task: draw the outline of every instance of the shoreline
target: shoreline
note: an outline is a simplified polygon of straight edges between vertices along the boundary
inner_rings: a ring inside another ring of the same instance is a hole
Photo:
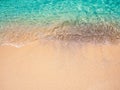
[[[16,24],[15,26],[11,24],[12,25],[2,28],[4,29],[0,31],[0,45],[5,45],[3,44],[15,46],[18,45],[19,48],[19,45],[23,45],[31,43],[35,41],[51,41],[49,42],[53,41],[53,43],[56,42],[63,42],[63,44],[66,43],[72,43],[83,44],[85,43],[90,44],[88,43],[97,44],[119,44],[120,42],[120,31],[119,26],[113,24],[113,25],[109,23],[110,24],[105,23],[93,24],[86,24],[84,23],[79,25],[79,23],[75,23],[75,25],[73,25],[68,21],[66,21],[59,24],[59,23],[54,25],[39,27],[40,26],[23,25]]]
[[[119,82],[120,84],[120,55],[119,57],[120,51],[120,31],[114,26],[108,25],[102,26],[104,25],[93,26],[89,25],[73,26],[69,25],[69,22],[65,22],[61,24],[45,28],[37,27],[18,26],[11,26],[11,28],[7,27],[5,33],[3,29],[0,34],[0,42],[2,46],[0,46],[0,81],[1,79],[0,86],[0,90],[67,90],[97,90],[115,90],[120,89]]]

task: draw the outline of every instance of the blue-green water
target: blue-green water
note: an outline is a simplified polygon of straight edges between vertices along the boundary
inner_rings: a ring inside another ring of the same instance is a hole
[[[78,20],[84,22],[96,22],[100,21],[111,22],[119,22],[120,20],[120,0],[0,0],[0,22],[9,22],[20,21],[34,24],[37,23],[46,24],[50,23],[54,21],[59,21],[57,22],[64,20]]]
[[[112,41],[120,39],[120,28],[120,0],[0,0],[0,32],[1,30],[0,34],[0,43],[9,43],[26,41],[39,39],[44,34],[48,37],[52,36],[56,38],[56,37],[61,39],[61,37],[66,39],[73,40],[89,41],[90,37],[91,42],[95,40],[99,42],[100,40],[102,41],[107,40]],[[41,30],[43,26],[48,28]],[[30,33],[34,32],[34,29],[36,33],[31,35]],[[47,31],[47,33],[45,32],[42,31]],[[62,35],[58,35],[62,33]],[[21,41],[21,37],[23,38]],[[28,31],[30,32],[25,32]]]

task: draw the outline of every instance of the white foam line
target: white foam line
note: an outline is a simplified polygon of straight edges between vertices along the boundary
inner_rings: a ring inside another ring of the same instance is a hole
[[[18,44],[20,45],[16,44],[8,43],[3,43],[5,44],[1,44],[1,46],[10,46],[18,48],[25,46],[22,44]]]

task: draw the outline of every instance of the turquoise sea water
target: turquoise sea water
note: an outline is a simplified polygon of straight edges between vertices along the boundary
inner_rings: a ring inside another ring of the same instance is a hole
[[[45,26],[52,25],[58,23],[68,22],[74,25],[79,24],[79,25],[83,23],[88,24],[92,24],[90,23],[97,25],[95,24],[103,23],[114,24],[117,29],[119,29],[120,25],[120,0],[0,0],[0,30],[4,29],[3,28],[3,26],[7,26],[8,24],[15,23],[26,25],[32,25]]]
[[[50,23],[54,21],[69,20],[77,20],[85,22],[91,22],[96,21],[94,22],[103,21],[109,22],[107,21],[114,22],[114,21],[119,22],[120,20],[120,0],[0,0],[0,22],[8,22],[21,21],[30,23],[34,24],[37,23],[46,24]]]

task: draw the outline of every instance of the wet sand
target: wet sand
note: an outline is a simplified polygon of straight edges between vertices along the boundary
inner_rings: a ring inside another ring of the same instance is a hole
[[[73,45],[69,47],[61,47],[57,45],[55,47],[52,43],[42,44],[38,42],[34,42],[30,44],[19,48],[18,48],[10,46],[0,46],[0,90],[120,90],[120,45],[95,45],[91,44],[80,46]]]

